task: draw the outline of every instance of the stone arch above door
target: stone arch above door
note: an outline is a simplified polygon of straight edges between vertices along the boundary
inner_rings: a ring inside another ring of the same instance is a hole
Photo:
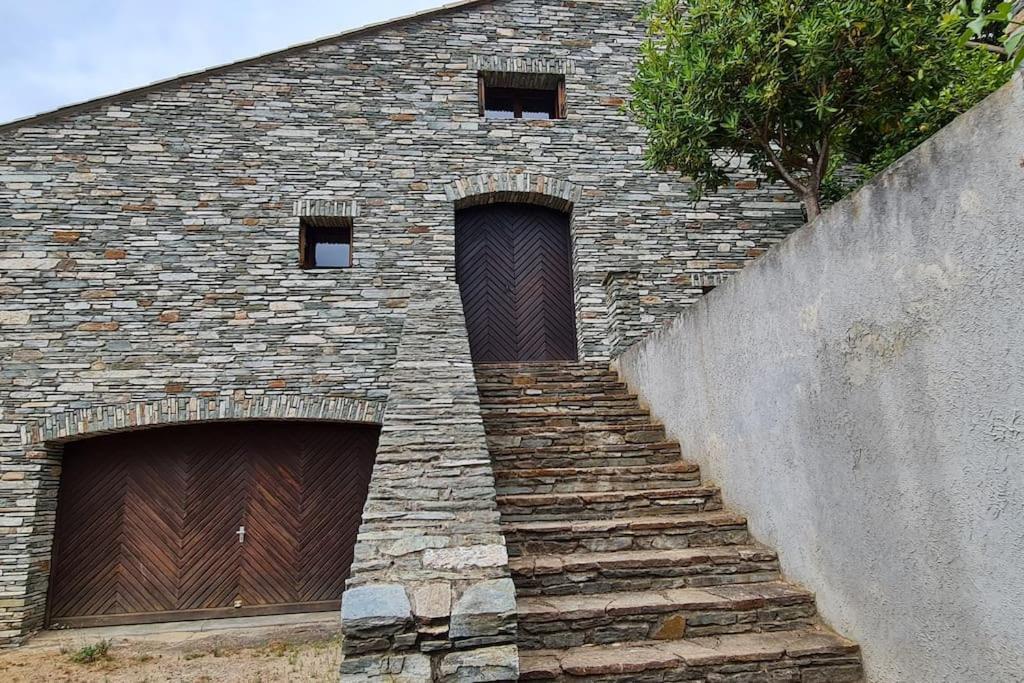
[[[526,203],[553,209],[565,213],[570,213],[582,197],[582,187],[571,182],[539,174],[525,173],[487,173],[459,179],[445,186],[446,197],[452,202],[457,210],[480,205],[498,203]]]
[[[202,398],[168,398],[156,401],[99,406],[64,412],[25,425],[22,430],[22,441],[25,446],[39,448],[83,437],[140,428],[222,420],[282,419],[335,421],[374,424],[382,424],[385,403],[346,397],[319,397],[294,394],[285,394],[237,399],[230,397]]]

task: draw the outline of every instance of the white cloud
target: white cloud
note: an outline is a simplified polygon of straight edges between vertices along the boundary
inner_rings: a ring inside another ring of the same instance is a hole
[[[378,0],[374,4],[317,0],[182,0],[157,2],[134,0],[0,0],[0,123],[224,63],[272,51],[374,22],[434,7],[445,0]]]

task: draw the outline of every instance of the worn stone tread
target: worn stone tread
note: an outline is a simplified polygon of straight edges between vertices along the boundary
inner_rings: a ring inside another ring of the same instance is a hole
[[[550,457],[559,456],[602,455],[606,457],[613,457],[624,454],[648,455],[652,452],[663,451],[676,454],[677,459],[680,452],[679,444],[666,440],[653,441],[655,442],[643,443],[583,444],[543,446],[512,446],[492,445],[489,449],[492,453],[501,456],[519,456],[531,454]]]
[[[627,516],[660,515],[670,512],[686,513],[717,509],[721,507],[720,490],[716,487],[707,486],[673,488],[563,493],[523,494],[500,495],[496,499],[503,518],[510,521],[531,515],[536,519],[557,519],[564,516],[580,519],[606,518],[610,516]]]
[[[690,474],[699,471],[699,465],[683,461],[670,463],[647,465],[625,466],[565,467],[522,469],[508,468],[496,470],[495,475],[500,478],[532,478],[544,476],[566,477],[591,476],[640,475],[662,473]]]
[[[751,540],[744,517],[725,511],[713,511],[643,516],[624,515],[613,518],[587,519],[525,519],[518,521],[503,520],[502,529],[511,555],[534,554],[566,554],[574,552],[600,552],[626,550],[675,549],[694,547],[708,547],[749,544]]]
[[[567,410],[572,411],[594,409],[638,406],[637,396],[624,391],[604,391],[587,393],[550,393],[531,395],[532,394],[494,398],[489,395],[487,399],[481,399],[480,405],[483,415],[500,414],[532,414],[555,410]]]
[[[514,495],[530,493],[592,492],[603,491],[675,488],[700,485],[700,469],[694,464],[683,462],[641,465],[578,467],[563,467],[520,469],[508,467],[495,467],[494,473],[499,495]]]
[[[744,516],[727,511],[715,511],[711,512],[656,516],[624,517],[613,519],[591,520],[550,520],[522,521],[505,523],[501,526],[505,532],[527,532],[539,534],[604,532],[610,533],[634,530],[654,530],[703,526],[719,527],[743,525],[747,522]]]
[[[778,581],[753,584],[740,584],[702,588],[683,588],[652,591],[619,591],[605,594],[585,595],[522,597],[517,599],[520,622],[583,620],[605,616],[644,615],[690,610],[704,610],[755,609],[771,606],[776,607],[812,603],[815,595],[806,590],[784,582]]]
[[[641,641],[607,645],[593,645],[557,650],[522,651],[520,655],[520,680],[556,680],[567,677],[577,680],[581,678],[629,680],[629,676],[654,671],[685,668],[698,669],[714,666],[778,661],[788,659],[797,667],[808,666],[819,668],[831,662],[844,665],[860,653],[857,644],[819,627],[784,631],[736,634],[679,640]],[[854,681],[859,679],[847,677],[841,680]],[[702,677],[688,680],[702,681]]]
[[[548,574],[566,571],[582,571],[592,569],[651,569],[663,567],[673,567],[704,563],[733,564],[742,561],[776,561],[777,555],[769,549],[758,545],[739,545],[712,547],[660,550],[622,551],[590,553],[582,552],[559,555],[533,555],[521,558],[513,558],[510,563],[513,573],[528,574]]]
[[[563,425],[549,425],[521,424],[515,427],[509,424],[491,425],[486,431],[488,437],[556,438],[586,434],[602,433],[621,434],[627,443],[643,444],[652,441],[664,441],[664,426],[646,417],[636,419],[610,420],[579,422]],[[662,438],[653,439],[649,435],[653,433],[660,434]]]

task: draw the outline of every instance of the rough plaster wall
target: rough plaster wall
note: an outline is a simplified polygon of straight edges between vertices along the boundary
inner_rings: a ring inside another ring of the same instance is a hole
[[[1024,182],[1024,89],[1020,76],[900,162],[896,167],[804,229],[621,358],[621,371],[692,457],[723,488],[727,503],[745,511],[758,538],[779,550],[786,574],[816,591],[823,616],[839,631],[861,643],[872,683],[1020,682],[1024,672]]]

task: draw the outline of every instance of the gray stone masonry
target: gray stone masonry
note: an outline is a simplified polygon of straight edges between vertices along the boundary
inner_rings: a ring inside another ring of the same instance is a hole
[[[433,657],[438,680],[509,680],[482,677],[481,668],[500,672],[517,671],[515,589],[510,577],[507,554],[496,507],[495,486],[457,286],[452,282],[411,299],[391,377],[391,389],[374,470],[342,611],[345,658],[342,671],[347,676],[369,676],[397,653],[416,653]],[[488,647],[488,656],[470,665],[457,651]]]
[[[439,601],[418,617],[415,591],[438,582],[450,585],[453,606],[474,583],[507,577],[486,453],[479,438],[463,321],[455,282],[454,208],[476,202],[526,200],[571,210],[577,328],[581,358],[608,361],[611,305],[603,285],[607,272],[636,264],[641,316],[653,326],[700,296],[694,282],[708,273],[732,273],[800,223],[800,209],[787,192],[736,168],[735,182],[696,206],[689,204],[687,181],[643,168],[643,134],[622,110],[643,30],[639,0],[499,0],[466,5],[332,39],[0,128],[0,642],[16,642],[43,625],[61,442],[27,437],[38,426],[115,413],[117,428],[133,428],[131,415],[157,405],[274,405],[276,409],[346,400],[387,405],[380,459],[371,490],[352,586],[405,586],[418,642],[453,648],[436,672],[476,670],[446,635]],[[568,118],[554,121],[484,120],[478,114],[477,78],[480,70],[565,76]],[[299,218],[321,212],[353,219],[353,268],[304,271],[299,265]],[[422,661],[405,655],[375,664],[415,672]],[[460,639],[503,648],[506,633]],[[413,650],[410,632],[402,630],[388,646]],[[102,427],[89,418],[75,434],[85,438]],[[357,419],[378,423],[380,414],[367,408]],[[410,317],[411,296],[420,296],[419,318]]]

